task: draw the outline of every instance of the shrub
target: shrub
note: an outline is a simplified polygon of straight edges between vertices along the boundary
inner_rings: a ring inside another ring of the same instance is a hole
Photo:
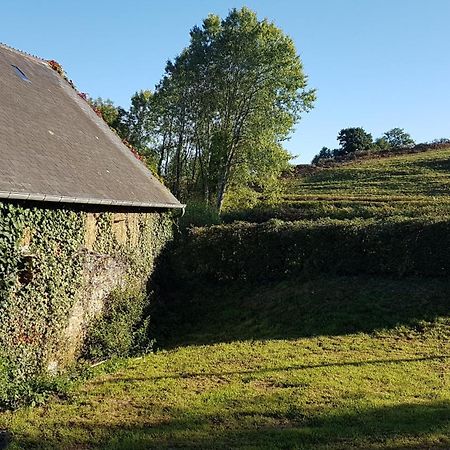
[[[36,375],[23,379],[17,377],[17,367],[14,367],[6,358],[0,358],[0,410],[8,410],[15,409],[22,406],[29,405],[33,406],[43,404],[51,397],[67,398],[73,385],[77,379],[81,379],[86,373],[81,366],[74,367],[74,371],[69,371],[62,376],[53,376],[41,374]]]
[[[170,266],[165,269],[172,274],[171,282],[200,282],[204,279],[219,281],[237,280],[254,281],[278,280],[302,274],[310,275],[324,273],[348,275],[361,274],[375,274],[401,277],[406,275],[423,276],[448,276],[450,272],[450,223],[446,221],[429,222],[390,218],[381,222],[360,219],[348,220],[331,220],[286,222],[275,220],[260,224],[238,223],[195,229],[183,239],[169,260]]]
[[[183,230],[190,227],[198,227],[210,225],[215,225],[221,222],[219,214],[216,208],[212,206],[208,205],[203,201],[198,201],[194,200],[189,202],[186,207],[184,215],[179,219],[179,227]]]
[[[118,289],[111,293],[105,305],[105,310],[101,317],[95,320],[89,328],[82,356],[90,360],[95,360],[114,356],[123,357],[152,350],[154,341],[149,336],[148,330],[149,324],[149,319],[146,315],[149,305],[147,296],[141,291],[135,291]]]

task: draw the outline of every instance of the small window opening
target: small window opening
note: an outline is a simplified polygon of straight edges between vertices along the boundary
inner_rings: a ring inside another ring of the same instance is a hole
[[[11,66],[15,69],[16,74],[23,80],[28,82],[32,82],[29,79],[21,69],[14,65]]]
[[[34,265],[33,263],[34,255],[27,255],[22,257],[18,264],[18,278],[21,285],[28,285],[33,280],[34,276]]]

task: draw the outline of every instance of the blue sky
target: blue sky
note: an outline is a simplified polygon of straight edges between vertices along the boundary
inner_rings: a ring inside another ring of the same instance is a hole
[[[0,41],[33,54],[60,62],[80,90],[96,97],[111,98],[117,105],[128,106],[131,95],[138,90],[152,88],[162,76],[166,60],[177,55],[189,42],[189,30],[210,12],[224,16],[230,8],[246,5],[256,11],[261,18],[267,17],[294,39],[312,87],[317,88],[318,98],[315,108],[300,121],[292,138],[286,145],[292,154],[299,155],[298,162],[309,162],[322,146],[337,147],[336,136],[340,129],[351,126],[362,126],[376,137],[392,127],[404,127],[416,141],[426,141],[442,137],[450,137],[450,36],[448,30],[450,18],[450,0],[444,0],[189,0],[146,1],[142,0],[80,0],[73,2],[50,0],[2,0],[2,22]]]

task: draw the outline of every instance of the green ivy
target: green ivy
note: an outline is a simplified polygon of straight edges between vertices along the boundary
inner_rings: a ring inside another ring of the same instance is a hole
[[[96,237],[92,251],[85,248],[85,240],[87,212],[66,207],[58,208],[48,208],[37,205],[5,203],[0,203],[0,359],[0,395],[4,390],[5,380],[16,385],[46,375],[48,359],[64,345],[61,339],[72,309],[85,282],[83,265],[86,254],[90,252],[112,256],[124,263],[128,270],[126,279],[121,289],[130,290],[146,300],[145,289],[146,283],[154,267],[156,258],[172,235],[172,221],[169,213],[137,213],[138,233],[136,245],[132,245],[130,236],[123,242],[118,242],[113,232],[114,215],[110,212],[96,213]],[[148,301],[142,300],[139,310],[133,309],[130,321],[142,321]],[[111,315],[106,311],[102,320],[111,321]]]

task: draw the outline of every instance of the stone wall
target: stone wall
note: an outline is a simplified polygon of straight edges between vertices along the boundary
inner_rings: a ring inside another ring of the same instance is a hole
[[[49,370],[54,373],[77,358],[90,324],[104,314],[105,302],[114,290],[130,287],[135,291],[144,291],[160,253],[172,236],[172,220],[170,212],[93,211],[77,207],[60,205],[0,203],[0,359],[8,361],[8,366],[12,367],[13,376],[25,378],[40,371]]]

